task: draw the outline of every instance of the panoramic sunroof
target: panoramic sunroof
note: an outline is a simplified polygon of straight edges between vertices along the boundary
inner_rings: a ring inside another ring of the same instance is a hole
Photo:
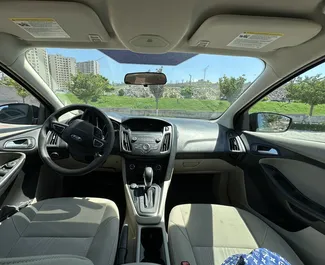
[[[146,54],[136,53],[126,50],[106,50],[100,49],[100,51],[114,60],[119,63],[128,64],[138,64],[159,65],[174,66],[184,62],[189,59],[197,55],[192,53],[177,53],[171,52],[163,54]]]

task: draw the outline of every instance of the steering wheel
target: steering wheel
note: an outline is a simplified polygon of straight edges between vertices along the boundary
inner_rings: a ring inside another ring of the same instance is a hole
[[[38,148],[40,156],[44,163],[57,172],[63,175],[73,176],[80,175],[84,175],[94,170],[100,166],[106,161],[112,150],[115,138],[113,125],[110,119],[100,110],[91,106],[80,104],[74,104],[62,108],[50,115],[44,123],[40,131],[38,141],[39,148]],[[89,164],[84,167],[76,169],[70,169],[62,167],[55,163],[48,154],[47,147],[47,136],[49,131],[53,131],[63,140],[68,144],[69,152],[73,158],[81,155],[86,156],[93,156],[94,158]],[[82,119],[75,119],[69,124],[58,122],[59,117],[66,113],[75,110],[80,110],[97,116],[103,122],[107,132],[104,137],[102,130],[89,122]]]

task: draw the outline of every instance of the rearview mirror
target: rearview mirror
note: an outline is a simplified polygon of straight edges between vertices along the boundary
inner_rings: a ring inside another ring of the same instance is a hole
[[[260,113],[253,113],[249,115],[250,122],[250,126],[252,131],[261,132],[283,132],[287,131],[290,127],[292,120],[293,119],[289,117],[281,114],[273,113],[262,112]]]
[[[166,84],[167,80],[166,75],[162,73],[152,72],[141,72],[139,73],[130,73],[126,74],[124,80],[125,84],[138,85],[145,85],[143,86],[152,85],[162,85]]]

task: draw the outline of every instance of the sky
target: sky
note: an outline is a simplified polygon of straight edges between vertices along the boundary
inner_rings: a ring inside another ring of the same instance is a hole
[[[237,77],[244,74],[248,81],[253,81],[261,74],[264,69],[264,62],[256,58],[242,57],[215,55],[199,54],[176,66],[163,66],[163,72],[167,75],[168,83],[181,82],[188,82],[190,78],[189,74],[192,75],[192,81],[196,81],[204,78],[204,73],[203,69],[207,67],[205,79],[213,82],[217,82],[219,78],[224,75]],[[155,65],[122,64],[115,61],[101,52],[96,50],[51,48],[47,49],[48,54],[60,54],[67,57],[75,57],[77,62],[92,60],[98,60],[100,67],[100,74],[108,78],[110,82],[118,83],[123,82],[125,73],[147,71],[149,70],[154,71],[161,66]]]
[[[199,54],[176,66],[163,66],[163,72],[167,75],[168,83],[183,82],[181,81],[188,82],[190,78],[189,74],[192,75],[192,81],[196,81],[204,78],[204,68],[208,67],[206,71],[206,80],[213,82],[217,82],[219,78],[224,75],[237,77],[244,74],[247,80],[248,81],[253,82],[263,71],[265,67],[264,62],[257,58],[247,57],[231,56],[217,55]],[[48,48],[47,51],[50,54],[60,54],[67,57],[75,57],[77,62],[92,60],[98,60],[100,67],[101,76],[102,75],[109,79],[110,82],[119,83],[123,82],[125,73],[146,71],[150,70],[153,71],[159,67],[158,65],[148,65],[126,64],[122,64],[115,61],[98,50],[94,49],[89,50],[83,49],[74,49]],[[310,70],[303,74],[309,76],[320,74],[325,75],[325,63]]]

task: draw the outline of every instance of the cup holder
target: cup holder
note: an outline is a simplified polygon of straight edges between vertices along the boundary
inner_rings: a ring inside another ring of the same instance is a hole
[[[164,256],[163,238],[162,229],[160,228],[142,228],[141,231],[141,243],[143,250],[143,257],[141,261],[142,262],[156,263],[157,264],[165,265]]]

